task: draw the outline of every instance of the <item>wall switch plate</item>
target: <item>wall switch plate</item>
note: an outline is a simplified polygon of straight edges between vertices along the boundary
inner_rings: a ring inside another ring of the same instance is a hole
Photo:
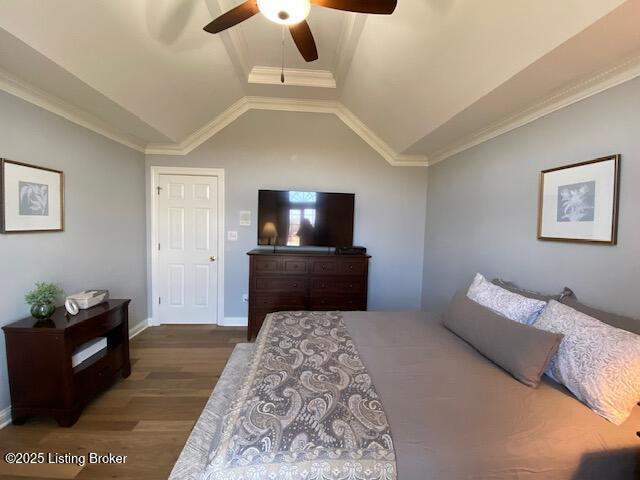
[[[227,236],[227,240],[232,241],[237,241],[238,239],[238,232],[236,231],[228,231]]]
[[[242,226],[251,226],[251,211],[240,211],[239,216],[239,225]]]
[[[242,300],[244,303],[248,303],[248,294],[243,294],[242,296]]]

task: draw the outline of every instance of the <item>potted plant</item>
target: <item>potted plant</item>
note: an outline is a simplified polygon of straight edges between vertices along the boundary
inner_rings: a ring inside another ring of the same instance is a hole
[[[38,282],[37,281],[35,289],[25,295],[25,300],[27,304],[31,306],[31,315],[35,318],[42,320],[48,319],[55,312],[55,302],[58,296],[62,294],[62,290],[56,285],[52,283]]]

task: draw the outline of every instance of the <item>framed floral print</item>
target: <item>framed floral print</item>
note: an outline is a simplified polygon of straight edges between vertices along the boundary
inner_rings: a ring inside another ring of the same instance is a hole
[[[51,232],[64,231],[64,176],[63,172],[47,168],[26,164],[0,158],[0,233]]]
[[[574,242],[597,243],[613,245],[617,243],[620,166],[620,155],[612,155],[580,163],[542,171],[540,177],[538,235],[538,239],[543,240]]]

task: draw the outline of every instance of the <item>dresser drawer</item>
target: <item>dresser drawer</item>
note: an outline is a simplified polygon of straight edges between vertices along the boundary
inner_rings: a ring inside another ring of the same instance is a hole
[[[351,294],[364,292],[364,282],[361,277],[349,278],[339,277],[337,278],[314,278],[311,282],[311,294],[340,293],[347,293]]]
[[[362,260],[351,260],[345,261],[340,263],[340,274],[357,275],[361,275],[365,273],[367,265],[367,262]]]
[[[252,307],[257,311],[265,310],[274,311],[299,310],[306,307],[306,295],[302,294],[292,294],[282,292],[284,293],[259,294],[255,294],[251,300]]]
[[[318,274],[338,274],[340,270],[340,265],[338,261],[333,260],[329,260],[323,259],[324,260],[312,259],[311,262],[311,272]]]
[[[324,260],[312,260],[312,264],[311,273],[318,274],[349,275],[361,275],[366,272],[367,262],[368,261],[360,259],[346,260],[342,259],[338,260],[322,259]]]
[[[255,272],[263,273],[276,272],[281,271],[281,260],[276,258],[257,258],[253,260],[253,265]]]
[[[303,259],[295,259],[285,258],[283,261],[283,267],[282,271],[285,273],[299,274],[306,273],[307,269],[307,261]]]
[[[305,293],[307,289],[307,279],[303,277],[258,276],[254,280],[254,292],[272,292],[295,293]]]
[[[342,311],[366,310],[365,300],[363,296],[351,295],[312,295],[310,303],[310,310],[323,311],[341,310]]]

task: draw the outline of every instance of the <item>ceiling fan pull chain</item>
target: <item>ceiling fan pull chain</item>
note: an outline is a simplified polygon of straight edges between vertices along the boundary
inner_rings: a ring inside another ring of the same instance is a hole
[[[281,79],[281,83],[284,84],[285,82],[284,68],[285,56],[285,28],[283,25],[282,30],[282,60]]]

